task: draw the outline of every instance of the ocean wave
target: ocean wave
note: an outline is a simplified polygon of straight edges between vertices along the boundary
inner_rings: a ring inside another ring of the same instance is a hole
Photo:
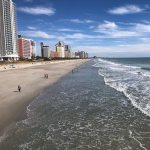
[[[150,71],[150,68],[142,67],[141,68],[141,69]]]
[[[150,101],[149,103],[150,96],[150,92],[149,94],[150,88],[150,72],[146,71],[148,70],[143,70],[143,68],[135,66],[131,66],[117,63],[112,62],[107,60],[99,59],[97,63],[96,62],[96,67],[100,66],[99,67],[99,72],[98,70],[99,75],[103,76],[104,78],[105,84],[106,84],[115,89],[118,91],[123,92],[125,96],[129,98],[133,106],[139,109],[140,111],[148,116],[150,116]]]

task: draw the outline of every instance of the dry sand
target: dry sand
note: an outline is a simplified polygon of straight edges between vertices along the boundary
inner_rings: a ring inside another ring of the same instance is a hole
[[[64,60],[55,60],[51,61],[39,62],[25,62],[27,63],[23,62],[25,63],[20,63],[6,64],[1,64],[0,67],[0,71],[12,70],[17,69],[28,68],[29,67],[42,65],[46,64],[50,64],[66,62],[66,60],[62,61]]]
[[[51,85],[57,81],[62,77],[68,73],[74,68],[87,61],[88,60],[69,60],[65,61],[61,61],[53,63],[36,65],[33,64],[31,65],[15,67],[20,69],[9,69],[11,70],[5,69],[3,72],[3,68],[0,72],[0,132],[2,135],[2,132],[10,126],[14,124],[21,119],[22,119],[23,115],[26,110],[27,105],[47,87]],[[22,92],[18,92],[17,86],[19,85],[20,84],[22,88]],[[48,79],[44,79],[44,74],[48,74],[49,78]]]

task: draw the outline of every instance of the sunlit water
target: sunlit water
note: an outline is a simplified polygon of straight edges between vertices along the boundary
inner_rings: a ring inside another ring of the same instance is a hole
[[[108,60],[98,59],[100,60],[91,61],[81,66],[79,70],[74,73],[67,76],[54,85],[49,87],[47,90],[38,97],[28,106],[27,111],[28,116],[26,120],[18,122],[16,126],[9,131],[2,137],[1,136],[0,150],[149,150],[150,148],[150,110],[150,75],[149,71],[145,69],[141,69],[141,66],[130,63],[126,63],[121,60],[117,62],[114,60]]]

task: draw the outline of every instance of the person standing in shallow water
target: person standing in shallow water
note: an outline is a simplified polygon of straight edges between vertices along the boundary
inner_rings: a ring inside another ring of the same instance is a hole
[[[18,85],[18,91],[21,92],[21,87],[22,86]]]

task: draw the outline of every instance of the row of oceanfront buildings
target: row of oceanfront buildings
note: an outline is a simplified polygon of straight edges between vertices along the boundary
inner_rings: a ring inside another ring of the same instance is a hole
[[[35,58],[36,54],[36,42],[23,36],[24,35],[17,35],[17,27],[16,8],[15,3],[11,0],[0,0],[0,59],[1,61],[6,60],[13,60],[26,59],[30,59]],[[55,45],[55,49],[54,50],[50,50],[50,47],[42,42],[40,43],[41,49],[41,57],[44,58],[83,58],[88,58],[88,53],[87,53],[83,51],[73,52],[72,53],[71,48],[69,45],[65,45],[64,42],[60,41]]]
[[[41,49],[41,58],[48,59],[66,58],[80,58],[85,59],[83,58],[88,58],[88,53],[84,52],[85,51],[72,52],[71,47],[70,45],[64,45],[66,44],[62,41],[60,41],[55,45],[55,49],[53,50],[49,47],[51,46],[46,45],[42,42],[40,43]],[[27,38],[24,37],[20,35],[18,35],[18,52],[20,59],[31,59],[35,57],[36,49],[36,42]]]

